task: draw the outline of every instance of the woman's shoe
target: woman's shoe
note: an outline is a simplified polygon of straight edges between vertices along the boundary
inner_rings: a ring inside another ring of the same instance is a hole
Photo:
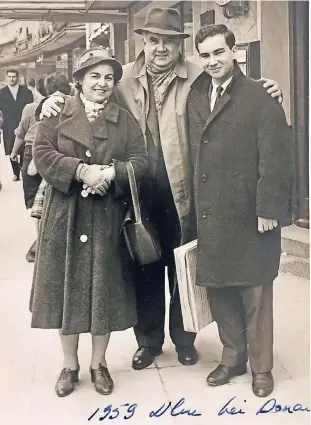
[[[66,368],[62,369],[61,373],[57,381],[55,388],[56,394],[60,397],[64,397],[70,395],[74,390],[74,384],[78,382],[79,380],[78,376],[80,367],[79,369],[79,366],[77,370],[71,370],[70,368]]]
[[[112,393],[113,387],[114,386],[113,381],[109,373],[108,369],[100,364],[99,365],[98,369],[92,369],[90,366],[91,379],[92,383],[94,383],[95,390],[99,393],[103,395],[108,395]]]

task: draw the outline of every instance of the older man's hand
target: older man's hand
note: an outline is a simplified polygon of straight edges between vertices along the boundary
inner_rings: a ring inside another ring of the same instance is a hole
[[[262,218],[263,217],[258,217],[258,231],[261,233],[263,233],[270,230],[273,230],[278,224],[277,220]]]
[[[63,97],[55,95],[51,95],[48,99],[46,99],[42,105],[42,111],[41,109],[40,119],[43,119],[43,117],[47,117],[50,118],[53,114],[53,116],[57,116],[61,111],[61,107],[57,104],[63,104],[65,101]]]
[[[283,100],[282,92],[277,82],[273,80],[266,78],[265,79],[264,77],[259,80],[260,81],[263,83],[263,87],[268,91],[266,92],[272,96],[270,97],[277,98],[278,98],[279,103],[281,104]]]

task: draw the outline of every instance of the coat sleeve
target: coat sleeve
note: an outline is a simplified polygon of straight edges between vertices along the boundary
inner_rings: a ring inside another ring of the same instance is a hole
[[[70,193],[71,184],[75,175],[77,166],[82,162],[80,159],[63,155],[59,152],[57,147],[58,133],[55,127],[58,123],[58,117],[52,117],[50,118],[44,119],[39,123],[34,142],[33,151],[34,162],[39,173],[47,183],[62,192],[66,194]]]
[[[122,196],[129,186],[128,177],[126,169],[125,162],[130,161],[133,166],[137,182],[141,179],[147,170],[148,160],[148,156],[142,131],[141,130],[138,124],[132,116],[126,111],[124,111],[126,115],[126,129],[127,140],[124,161],[112,160],[115,168],[115,197]]]
[[[256,210],[257,216],[269,219],[276,219],[281,227],[292,224],[291,203],[291,194],[293,170],[292,152],[293,150],[293,140],[291,131],[286,121],[285,113],[279,103],[264,92],[261,94],[262,98],[260,104],[257,117],[257,134],[259,158],[259,179],[257,185]]]

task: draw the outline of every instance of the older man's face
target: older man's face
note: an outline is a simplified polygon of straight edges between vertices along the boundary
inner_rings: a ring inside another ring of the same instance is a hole
[[[146,32],[143,34],[144,38],[144,47],[146,62],[152,65],[159,70],[163,70],[164,71],[169,68],[174,66],[179,56],[179,50],[181,42],[181,38],[178,36],[164,35],[153,33]]]

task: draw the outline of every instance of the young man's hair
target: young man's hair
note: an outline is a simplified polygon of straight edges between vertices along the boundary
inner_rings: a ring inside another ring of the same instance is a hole
[[[198,47],[199,44],[203,42],[207,38],[213,37],[217,35],[224,35],[226,42],[226,43],[231,50],[235,44],[235,37],[232,31],[228,29],[226,25],[220,24],[217,25],[205,25],[200,28],[197,33],[195,39],[195,46],[198,52],[200,53]]]
[[[9,68],[11,69],[7,69],[6,71],[6,75],[8,75],[10,73],[15,73],[17,77],[19,77],[19,73],[17,69]]]
[[[47,91],[45,87],[45,82],[46,74],[38,77],[35,82],[35,86],[37,90],[42,96],[47,97]]]
[[[62,92],[64,94],[69,95],[71,92],[71,88],[68,79],[65,75],[57,73],[53,73],[46,76],[45,81],[45,87],[48,95],[50,95],[58,91]]]

